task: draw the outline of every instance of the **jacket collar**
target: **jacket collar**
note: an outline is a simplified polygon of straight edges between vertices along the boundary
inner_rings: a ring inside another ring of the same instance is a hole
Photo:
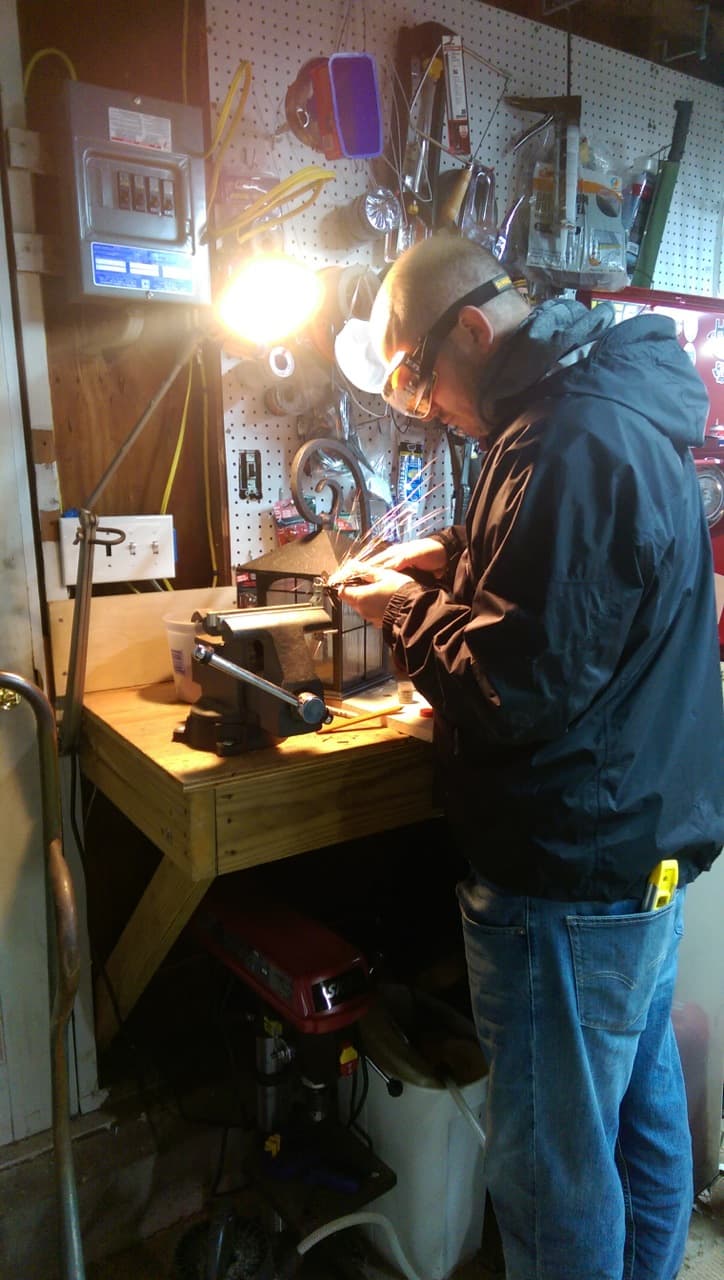
[[[569,363],[578,358],[578,348],[589,346],[614,323],[615,312],[611,303],[603,302],[591,310],[575,299],[554,298],[536,306],[521,324],[497,350],[483,369],[478,388],[478,403],[483,421],[500,428],[515,412],[516,404],[562,362]]]

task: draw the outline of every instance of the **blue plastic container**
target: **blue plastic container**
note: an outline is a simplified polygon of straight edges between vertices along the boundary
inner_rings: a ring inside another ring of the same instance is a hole
[[[374,158],[381,154],[383,146],[382,112],[380,102],[376,62],[372,55],[365,53],[335,53],[328,58],[328,67],[334,120],[341,153],[350,158]]]

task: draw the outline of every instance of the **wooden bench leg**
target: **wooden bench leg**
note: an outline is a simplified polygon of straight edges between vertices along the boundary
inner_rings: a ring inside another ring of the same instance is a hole
[[[95,981],[95,1006],[96,1042],[99,1049],[107,1048],[128,1015],[205,894],[214,877],[193,881],[168,858],[164,858],[153,876],[105,965],[105,973],[100,974]]]

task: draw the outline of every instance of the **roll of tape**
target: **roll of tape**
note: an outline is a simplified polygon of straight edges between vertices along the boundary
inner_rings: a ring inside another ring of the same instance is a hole
[[[274,387],[281,381],[292,377],[296,370],[296,362],[293,352],[284,346],[278,345],[271,348],[261,357],[241,360],[236,367],[237,376],[244,387],[257,391],[263,391]]]

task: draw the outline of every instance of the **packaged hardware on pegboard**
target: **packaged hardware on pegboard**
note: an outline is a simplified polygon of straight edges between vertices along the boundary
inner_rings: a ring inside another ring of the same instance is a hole
[[[623,175],[575,124],[564,126],[559,119],[529,138],[519,154],[515,204],[507,220],[501,261],[516,275],[519,267],[529,282],[558,289],[568,288],[597,288],[616,291],[628,285],[626,266],[626,232],[623,220]]]
[[[255,607],[257,603],[256,575],[237,566],[235,573],[236,597],[237,608]]]
[[[273,502],[272,510],[277,544],[280,546],[314,532],[315,526],[300,515],[291,497]]]
[[[534,169],[527,265],[532,276],[539,274],[554,284],[566,287],[598,287],[612,290],[626,287],[626,235],[622,219],[622,177],[614,172],[579,167],[576,192],[575,225],[555,226],[549,216],[555,174],[554,165],[540,160]]]

